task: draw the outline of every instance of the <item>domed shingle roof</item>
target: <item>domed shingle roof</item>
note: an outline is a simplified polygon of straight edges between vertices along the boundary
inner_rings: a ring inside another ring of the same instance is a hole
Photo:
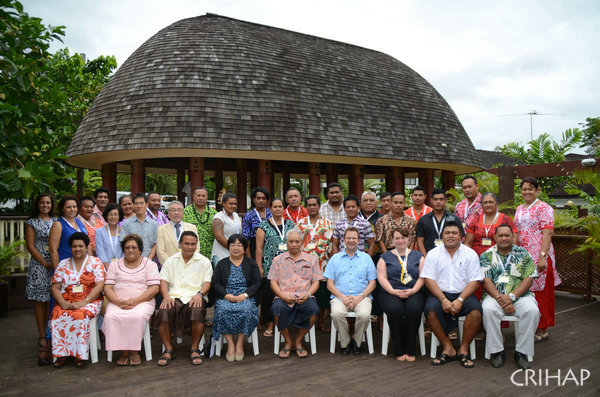
[[[135,51],[118,70],[94,101],[79,127],[67,152],[71,164],[88,168],[98,168],[106,162],[145,158],[209,157],[310,161],[335,163],[438,168],[464,173],[481,169],[478,155],[457,117],[445,100],[425,79],[401,62],[383,53],[344,43],[211,14],[179,21],[158,32]]]

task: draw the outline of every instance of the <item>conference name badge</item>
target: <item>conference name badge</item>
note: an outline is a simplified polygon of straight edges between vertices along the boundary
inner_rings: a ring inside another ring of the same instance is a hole
[[[507,284],[509,281],[509,277],[505,274],[501,276],[500,276],[498,280],[499,283],[503,284]]]
[[[485,246],[491,246],[492,244],[492,240],[489,238],[483,238],[482,241],[482,245]]]
[[[412,278],[410,274],[406,273],[406,274],[403,279],[402,283],[405,285],[411,282],[412,280]]]
[[[436,247],[439,246],[443,245],[443,240],[441,239],[435,239],[435,245]]]
[[[83,293],[83,286],[79,285],[77,285],[72,287],[72,292],[75,293]]]
[[[287,244],[285,243],[280,243],[279,246],[279,250],[282,251],[287,251]]]

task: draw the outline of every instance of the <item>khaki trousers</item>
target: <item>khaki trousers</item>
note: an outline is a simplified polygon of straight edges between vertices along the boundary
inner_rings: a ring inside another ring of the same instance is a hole
[[[346,315],[349,311],[342,301],[336,298],[335,298],[330,301],[331,307],[331,317],[335,327],[340,336],[340,344],[341,348],[347,347],[350,341],[349,329],[348,324],[346,319]],[[355,341],[358,347],[360,347],[366,329],[370,320],[371,311],[372,305],[371,298],[366,297],[354,308],[353,312],[356,313],[356,318],[354,334]]]

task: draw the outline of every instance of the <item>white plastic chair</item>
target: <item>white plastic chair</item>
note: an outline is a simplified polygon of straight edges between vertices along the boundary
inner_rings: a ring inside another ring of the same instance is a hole
[[[90,320],[89,329],[89,344],[90,362],[94,363],[98,362],[98,351],[101,347],[101,342],[98,330],[97,323],[97,317],[95,317]]]
[[[255,356],[259,354],[258,333],[257,328],[255,328],[252,333],[250,337],[248,337],[248,343],[252,343],[253,347],[253,352]],[[225,339],[222,334],[217,341],[215,349],[215,355],[220,357],[223,344],[223,343],[227,343],[226,339]]]
[[[519,318],[515,316],[503,316],[501,320],[501,321],[512,322],[514,326],[515,336],[515,340],[518,333],[519,323]],[[487,340],[486,339],[485,348],[485,358],[489,360],[491,356],[491,355],[488,350]],[[533,355],[527,355],[528,361],[531,362],[533,361]]]
[[[330,353],[334,354],[339,336],[333,320],[332,318],[331,324],[330,347]],[[365,338],[367,342],[368,350],[369,354],[373,354],[374,351],[371,321],[369,319],[367,327],[365,331]],[[350,311],[346,313],[346,318],[357,318],[356,312]]]
[[[430,358],[436,358],[437,354],[437,348],[439,344],[439,341],[433,332],[431,334],[431,347]],[[459,336],[459,340],[463,341],[462,340],[463,334],[464,323],[466,319],[466,316],[461,316],[458,320]],[[476,360],[476,354],[475,337],[470,344],[470,355],[472,360]]]
[[[152,350],[151,346],[150,327],[148,321],[146,324],[146,329],[142,339],[144,347],[146,360],[151,362],[152,358]],[[112,362],[112,351],[107,351],[107,360],[108,362]]]
[[[199,343],[198,349],[201,351],[202,351],[204,346],[205,340],[204,333]],[[183,341],[183,339],[177,337],[176,340],[176,344],[181,344]],[[161,350],[161,353],[164,352],[165,348],[163,343]]]
[[[317,351],[316,344],[316,336],[315,327],[314,324],[304,338],[305,342],[310,342],[311,350],[311,354],[315,355]],[[279,351],[280,343],[285,341],[283,335],[280,334],[279,330],[277,325],[275,325],[274,332],[274,354],[278,355]]]
[[[382,338],[382,355],[387,355],[388,351],[388,347],[390,339],[390,329],[387,314],[384,313],[383,327]],[[424,320],[422,315],[420,325],[418,330],[418,334],[420,345],[420,350],[422,356],[426,355],[426,347],[424,331]]]

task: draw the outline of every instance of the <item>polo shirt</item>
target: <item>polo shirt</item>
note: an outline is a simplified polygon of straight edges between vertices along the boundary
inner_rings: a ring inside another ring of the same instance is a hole
[[[435,240],[442,237],[437,232],[434,223],[434,221],[441,233],[442,224],[437,222],[437,218],[434,217],[434,212],[432,212],[422,216],[417,223],[416,232],[416,237],[423,237],[426,251],[428,252],[434,248],[435,248]],[[448,211],[446,211],[444,217],[442,221],[448,217],[454,217],[459,228],[462,237],[464,237],[465,233],[461,224],[458,219],[458,218]]]
[[[357,250],[352,257],[344,250],[332,256],[327,265],[324,275],[325,278],[334,280],[334,285],[343,295],[356,296],[363,292],[370,281],[377,279],[377,272],[374,264],[370,256],[367,253]],[[332,293],[331,298],[336,298]]]
[[[480,266],[479,259],[475,251],[461,243],[458,249],[452,259],[445,246],[441,245],[429,251],[425,259],[424,268],[419,277],[434,280],[444,293],[461,293],[469,282],[483,280],[482,272]]]

